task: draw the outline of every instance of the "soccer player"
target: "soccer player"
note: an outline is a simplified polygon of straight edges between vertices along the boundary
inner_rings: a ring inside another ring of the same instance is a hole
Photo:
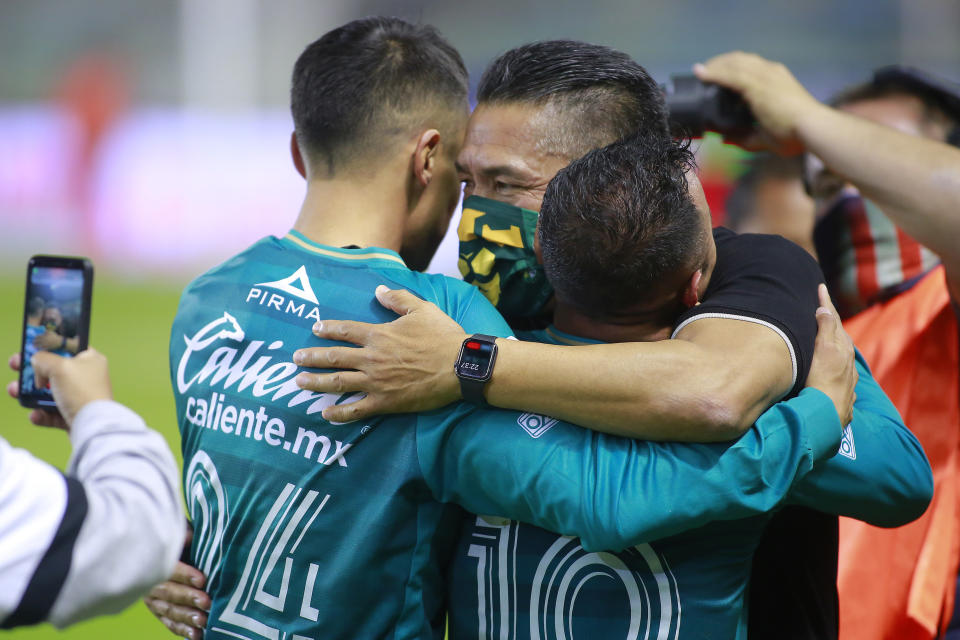
[[[432,29],[385,18],[367,18],[333,30],[308,47],[295,64],[292,95],[295,133],[290,145],[296,166],[307,179],[307,193],[294,229],[283,238],[266,238],[195,280],[184,292],[172,331],[170,358],[185,460],[184,483],[195,531],[190,560],[207,575],[211,602],[206,632],[209,638],[261,636],[271,638],[442,637],[444,590],[441,571],[454,544],[460,511],[444,502],[456,502],[475,512],[498,513],[579,537],[592,549],[623,548],[721,518],[738,518],[766,512],[838,446],[853,382],[847,343],[831,315],[821,319],[825,343],[814,387],[769,411],[737,442],[711,445],[655,444],[595,434],[564,423],[552,424],[550,455],[518,425],[526,416],[462,405],[435,412],[343,424],[321,419],[323,409],[351,400],[351,394],[317,394],[297,389],[293,351],[314,341],[303,334],[320,317],[381,322],[393,317],[372,298],[373,287],[384,282],[416,292],[474,331],[505,337],[510,329],[477,290],[455,280],[410,271],[428,263],[457,203],[459,187],[454,164],[467,118],[466,73],[458,54]],[[676,484],[670,493],[652,483],[668,474]],[[696,483],[704,492],[690,496],[684,488]]]
[[[802,310],[816,305],[811,293],[822,277],[809,256],[792,244],[770,238],[740,238],[721,232],[715,243],[708,238],[702,262],[689,270],[665,271],[654,287],[636,292],[636,304],[612,325],[642,322],[658,329],[647,340],[675,336],[677,340],[643,344],[596,345],[571,351],[528,343],[504,342],[485,394],[489,403],[553,414],[597,429],[655,439],[723,439],[739,432],[740,425],[768,403],[802,385],[814,332]],[[640,66],[621,53],[583,43],[559,41],[530,44],[508,52],[491,64],[480,83],[478,107],[472,116],[459,163],[467,197],[461,227],[461,270],[513,320],[549,310],[545,276],[536,270],[531,241],[544,189],[558,169],[588,150],[615,140],[632,127],[653,135],[666,129],[662,95]],[[929,466],[910,433],[875,430],[876,448],[899,452],[888,462],[910,468],[907,482],[879,488],[863,463],[832,462],[841,473],[859,476],[859,497],[902,495],[904,510],[891,498],[867,516],[858,497],[821,505],[828,514],[794,509],[781,511],[771,524],[755,565],[763,580],[753,588],[752,629],[785,637],[828,637],[836,634],[836,512],[897,525],[915,518],[929,500]],[[460,397],[460,387],[449,366],[464,333],[420,304],[403,304],[392,308],[411,315],[387,326],[363,327],[324,322],[317,336],[349,335],[350,341],[377,346],[377,350],[321,349],[304,361],[323,366],[333,354],[339,366],[357,371],[309,376],[304,387],[319,391],[332,388],[371,391],[360,403],[326,408],[324,415],[332,419],[363,418],[375,411],[430,407]],[[602,277],[613,267],[598,257],[598,267],[585,258],[579,264],[595,289],[616,297],[619,281]],[[676,249],[640,243],[620,258],[625,265],[648,250],[654,263]],[[587,257],[603,256],[601,248],[580,252]],[[725,277],[712,273],[718,264],[724,268]],[[832,488],[841,493],[849,488],[836,482]],[[603,339],[620,340],[614,332]]]
[[[527,524],[486,518],[466,519],[451,570],[451,627],[457,637],[472,637],[475,629],[492,631],[512,624],[524,630],[510,637],[584,637],[601,629],[603,637],[643,637],[638,628],[649,624],[661,638],[747,638],[747,615],[743,608],[754,551],[772,514],[736,521],[718,522],[618,553],[588,554],[576,541]],[[607,342],[656,340],[699,312],[696,307],[675,318],[675,303],[664,290],[673,273],[690,273],[702,264],[705,240],[711,236],[709,211],[691,170],[692,157],[688,149],[665,138],[639,135],[587,154],[558,173],[547,188],[538,223],[538,253],[556,293],[554,321],[547,329],[526,334],[526,338],[553,345],[586,345]],[[858,511],[857,515],[884,525],[919,516],[929,498],[929,470],[918,443],[900,421],[894,408],[861,362],[853,421],[861,448],[854,452],[851,430],[838,458],[821,464],[788,495],[785,505],[803,505],[831,513]],[[788,246],[777,237],[739,236],[719,228],[714,234],[717,256],[703,304],[710,313],[747,314],[760,306],[736,285],[757,261]],[[802,309],[775,287],[758,280],[752,287],[788,324]],[[476,594],[486,588],[488,596],[509,587],[516,593],[499,617],[480,615]],[[477,558],[485,557],[488,566],[505,556],[509,571],[493,572],[497,580],[479,580]],[[869,495],[880,488],[897,488],[897,497],[878,500]],[[873,483],[874,476],[893,473],[906,475],[903,479]],[[907,449],[908,455],[885,461],[890,452]],[[904,493],[916,492],[913,499],[897,505]],[[798,631],[782,620],[785,635]],[[659,478],[657,486],[669,486],[671,477]],[[788,555],[800,550],[785,548],[777,551]],[[859,456],[859,464],[844,464]]]

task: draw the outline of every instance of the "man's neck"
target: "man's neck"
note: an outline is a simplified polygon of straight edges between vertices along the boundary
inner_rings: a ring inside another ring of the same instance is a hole
[[[307,192],[293,228],[315,242],[331,246],[380,247],[400,251],[407,212],[406,208],[407,200],[402,186],[379,180],[377,175],[366,178],[342,178],[308,181]]]
[[[571,335],[612,343],[623,342],[651,342],[670,338],[672,331],[672,326],[660,326],[649,323],[614,323],[604,322],[584,315],[575,309],[558,301],[554,312],[553,323],[556,328]]]

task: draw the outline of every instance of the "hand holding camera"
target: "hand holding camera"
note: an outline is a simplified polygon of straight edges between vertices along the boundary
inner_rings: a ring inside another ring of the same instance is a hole
[[[805,150],[798,133],[802,122],[826,107],[809,94],[784,65],[745,52],[731,52],[714,57],[705,63],[694,65],[694,77],[682,76],[673,78],[673,87],[666,92],[671,121],[678,134],[697,136],[707,130],[716,131],[724,135],[725,140],[751,150],[771,150],[783,155],[795,155]]]
[[[804,121],[827,107],[814,98],[796,79],[784,65],[767,60],[757,55],[741,52],[731,52],[711,58],[707,63],[694,65],[694,73],[700,80],[729,88],[739,94],[749,107],[756,121],[756,128],[744,136],[727,136],[728,140],[749,149],[771,149],[783,155],[795,155],[805,150],[799,133]]]

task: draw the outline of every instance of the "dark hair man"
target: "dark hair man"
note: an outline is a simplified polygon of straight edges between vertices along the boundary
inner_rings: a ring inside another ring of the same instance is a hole
[[[848,328],[881,383],[930,456],[936,488],[930,510],[916,522],[888,532],[841,520],[839,582],[842,637],[854,640],[892,637],[915,640],[938,638],[951,619],[960,553],[960,522],[955,505],[960,476],[955,460],[960,444],[960,356],[957,322],[960,296],[960,220],[956,210],[960,197],[960,150],[953,147],[960,141],[960,88],[912,69],[892,68],[879,69],[868,84],[840,94],[832,108],[815,100],[783,65],[740,52],[721,55],[695,70],[702,79],[728,86],[745,97],[760,124],[756,137],[745,142],[784,152],[805,151],[819,163],[807,173],[819,212],[813,239],[827,280]],[[875,558],[889,558],[881,567]]]
[[[703,215],[689,194],[686,174],[694,169],[691,152],[664,136],[634,135],[588,155],[561,170],[550,183],[540,213],[537,238],[545,270],[557,296],[554,321],[573,327],[588,323],[578,335],[596,334],[600,326],[623,327],[623,331],[646,336],[671,331],[678,316],[687,309],[683,299],[698,295],[690,274],[713,270],[709,225],[703,225]]]
[[[435,302],[472,330],[503,337],[511,332],[490,304],[475,289],[453,279],[411,272],[397,250],[419,265],[428,261],[458,199],[454,163],[466,118],[466,76],[456,52],[432,29],[386,18],[366,18],[331,31],[307,48],[295,67],[292,99],[296,131],[291,143],[294,162],[307,179],[307,193],[293,231],[283,238],[266,238],[192,282],[183,294],[172,332],[170,358],[185,461],[184,481],[196,534],[190,560],[209,580],[208,638],[255,634],[264,637],[442,637],[444,600],[440,565],[453,544],[459,510],[443,503],[456,502],[476,512],[499,513],[583,538],[585,545],[616,549],[722,517],[743,517],[768,510],[840,441],[834,412],[847,412],[852,374],[841,365],[844,337],[831,331],[830,318],[822,320],[829,345],[819,382],[836,400],[815,391],[772,408],[749,433],[732,445],[657,445],[596,435],[563,423],[551,424],[552,456],[541,460],[542,448],[517,425],[524,415],[465,406],[411,416],[391,416],[364,423],[333,423],[320,418],[322,409],[349,400],[351,394],[317,394],[297,389],[298,366],[291,361],[309,326],[325,315],[348,321],[383,322],[393,315],[374,304],[372,290],[384,281]],[[651,479],[667,472],[716,489],[694,499],[682,492],[650,502]],[[375,152],[340,134],[346,129],[369,142],[368,131],[381,131]],[[727,492],[716,487],[746,468],[752,480]],[[567,471],[602,464],[605,473],[567,477]],[[703,459],[713,460],[704,474]]]
[[[729,254],[744,256],[729,265],[723,278],[713,276],[717,249],[704,216],[699,236],[705,236],[697,269],[677,273],[648,297],[606,319],[592,318],[586,337],[623,343],[568,350],[529,343],[503,343],[494,373],[485,391],[488,402],[556,415],[605,431],[655,439],[721,439],[737,431],[737,424],[771,399],[795,390],[804,377],[812,342],[812,328],[803,310],[816,306],[811,294],[821,276],[807,254],[788,242],[741,249],[742,241],[720,236]],[[620,92],[660,106],[644,113],[663,113],[662,96],[641,67],[622,54],[584,43],[560,41],[527,45],[506,53],[491,64],[480,84],[481,101],[471,118],[458,164],[466,190],[461,227],[461,270],[511,319],[542,312],[547,296],[531,259],[537,215],[548,182],[582,149],[559,150],[555,141],[581,139],[556,133],[558,129],[581,126],[575,93],[592,91],[596,84],[613,96]],[[362,389],[370,395],[353,405],[328,407],[323,414],[332,419],[363,417],[377,411],[433,406],[460,396],[456,378],[448,374],[450,353],[464,337],[460,330],[408,295],[379,296],[391,308],[407,316],[389,325],[361,327],[326,321],[315,331],[318,336],[336,335],[371,348],[306,350],[304,362],[335,364],[357,371],[303,377],[302,387],[315,390]],[[784,512],[774,521],[784,523],[770,538],[792,537],[791,593],[778,598],[784,609],[757,608],[780,632],[802,637],[836,633],[835,572],[835,517],[809,513],[802,517]],[[925,491],[927,464],[910,436],[900,432],[893,445],[904,453],[899,461],[917,470],[911,490]],[[582,257],[570,274],[590,283],[578,290],[589,297],[607,284],[581,275],[601,271],[590,267],[589,253],[569,250],[562,262]],[[658,328],[642,339],[656,341],[674,335],[678,340],[638,344],[637,325]],[[753,593],[778,594],[784,583],[780,580],[756,586]],[[622,252],[615,258],[591,255],[610,269],[618,262],[635,263]],[[555,93],[542,89],[559,67],[565,70]],[[825,511],[848,513],[857,501],[832,506],[816,505]],[[660,136],[664,122],[655,118],[649,124],[652,137]],[[630,82],[611,81],[610,67],[615,65]],[[414,377],[393,362],[417,362]],[[675,327],[662,319],[685,308]],[[701,192],[693,174],[687,176],[693,194]],[[624,229],[608,230],[611,238],[621,234],[629,247]],[[574,104],[572,115],[562,111],[563,104]],[[629,99],[613,103],[629,109]],[[782,556],[769,546],[774,560]],[[526,82],[536,90],[522,90]]]
[[[644,69],[623,52],[587,43],[561,40],[532,43],[511,50],[498,57],[486,69],[478,87],[478,106],[471,116],[468,137],[457,163],[466,196],[484,196],[467,200],[460,225],[461,253],[460,269],[466,281],[479,287],[515,328],[549,321],[551,289],[531,252],[537,213],[548,181],[574,158],[637,130],[667,134],[666,109],[657,86]],[[522,214],[493,204],[498,201],[525,210]]]

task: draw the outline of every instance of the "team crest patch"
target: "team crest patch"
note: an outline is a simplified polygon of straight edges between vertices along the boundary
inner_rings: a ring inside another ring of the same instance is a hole
[[[521,427],[533,438],[538,438],[551,428],[558,423],[557,419],[552,418],[538,414],[528,413],[524,413],[518,418],[517,423]]]
[[[843,432],[843,434],[838,453],[852,460],[856,460],[856,452],[853,434],[851,425],[847,425]]]

